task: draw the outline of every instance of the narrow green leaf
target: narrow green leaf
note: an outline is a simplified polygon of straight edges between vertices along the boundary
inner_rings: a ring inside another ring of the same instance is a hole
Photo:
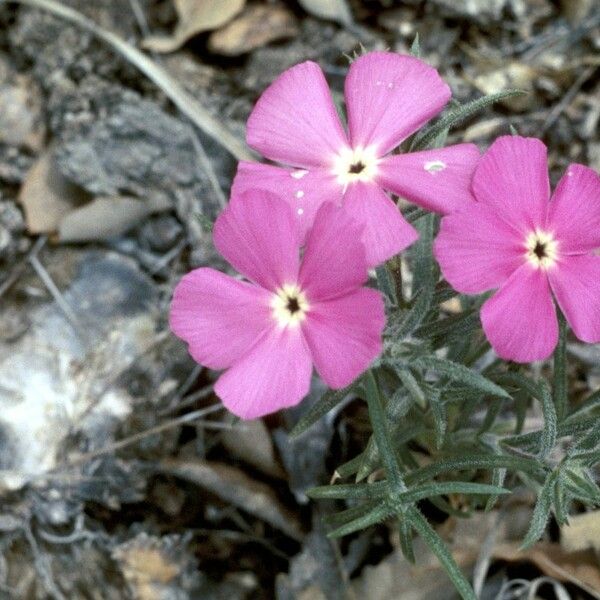
[[[411,46],[410,52],[413,57],[420,58],[421,56],[421,50],[419,38],[419,33],[417,32]]]
[[[541,439],[541,443],[539,453],[540,458],[544,458],[548,456],[554,447],[557,437],[558,422],[556,408],[546,381],[541,381],[539,386],[540,388],[540,394],[539,398],[542,405],[542,409],[544,418],[544,426]]]
[[[426,149],[440,133],[447,129],[452,129],[487,107],[497,102],[507,98],[519,96],[526,94],[525,90],[511,89],[482,97],[464,104],[441,118],[432,126],[414,139],[410,149],[412,151]]]
[[[429,483],[416,487],[404,492],[397,494],[396,498],[400,503],[405,504],[413,503],[436,496],[444,496],[450,494],[481,495],[496,495],[509,494],[511,491],[498,486],[474,482],[449,481],[447,482],[437,482]]]
[[[384,501],[369,512],[368,513],[349,522],[335,529],[328,534],[328,537],[335,538],[345,536],[378,523],[390,517],[393,513],[392,509]]]
[[[409,369],[402,367],[396,366],[395,371],[403,385],[417,405],[422,409],[425,410],[427,406],[427,400],[424,392],[419,383]]]
[[[450,579],[463,599],[464,600],[477,600],[476,596],[470,584],[454,560],[449,550],[440,537],[431,526],[417,508],[413,507],[407,514],[410,524],[421,536],[433,553],[437,556]]]
[[[423,209],[419,207],[413,206],[409,206],[403,213],[404,218],[411,224],[413,224],[420,219],[430,214],[430,212]]]
[[[412,540],[412,529],[410,523],[403,515],[399,515],[398,520],[398,527],[400,543],[400,547],[404,557],[413,565],[415,562],[415,558]]]
[[[483,455],[480,450],[476,452],[469,452],[468,456],[437,461],[426,466],[413,471],[405,475],[405,480],[408,485],[413,485],[421,482],[428,481],[443,473],[464,470],[507,468],[516,471],[520,471],[533,474],[545,473],[545,468],[536,460],[528,458],[515,456],[493,454]]]
[[[413,302],[411,307],[397,316],[394,320],[390,322],[388,327],[389,337],[394,340],[400,341],[412,334],[415,329],[419,326],[426,316],[432,305],[432,299],[433,295],[430,290],[421,290]]]
[[[471,333],[480,326],[479,314],[474,310],[470,310],[459,314],[449,316],[442,319],[421,325],[415,332],[415,335],[421,338],[434,338],[438,337],[446,339],[454,337],[462,337]]]
[[[335,528],[355,520],[366,515],[382,503],[380,498],[375,500],[370,500],[336,513],[326,515],[323,517],[323,521],[329,528]]]
[[[357,391],[359,388],[361,380],[359,378],[349,386],[339,390],[329,390],[323,395],[319,401],[315,402],[309,410],[305,413],[294,427],[290,433],[290,437],[297,437],[313,425],[326,414],[340,403],[350,394]]]
[[[366,450],[360,455],[361,459],[357,472],[356,481],[359,482],[365,479],[380,465],[380,457],[378,449],[373,435],[368,442]],[[398,424],[390,429],[390,435],[396,448],[400,448],[404,444],[420,435],[425,430],[425,426],[422,421],[414,423],[402,424]]]
[[[397,304],[397,300],[393,278],[391,276],[389,269],[385,263],[376,267],[377,285],[379,289],[387,299],[389,303],[393,305]]]
[[[439,389],[434,388],[429,395],[429,404],[434,422],[436,446],[438,450],[443,447],[447,428],[447,416],[446,405],[441,398]]]
[[[493,470],[491,484],[499,487],[503,487],[507,472],[507,468],[499,468]],[[500,496],[495,494],[489,497],[486,504],[485,508],[485,512],[491,511],[496,504]]]
[[[526,549],[535,543],[544,533],[550,514],[554,492],[554,488],[558,472],[554,471],[549,474],[544,483],[539,493],[534,509],[529,529],[521,545],[521,549]]]
[[[566,482],[567,486],[571,489],[578,498],[594,505],[600,505],[600,489],[587,472],[581,469],[577,472],[575,467],[565,469],[565,476],[569,481]]]
[[[458,363],[435,356],[430,355],[417,358],[411,365],[423,369],[430,369],[441,375],[490,395],[510,399],[510,395],[501,387],[485,377],[478,372],[470,369]]]
[[[392,443],[386,420],[378,385],[373,373],[370,369],[365,376],[365,393],[371,422],[378,449],[382,459],[390,486],[393,491],[400,491],[404,489],[404,485],[401,473]]]
[[[568,514],[566,508],[566,487],[564,484],[564,476],[561,470],[559,468],[557,478],[554,486],[553,493],[554,513],[559,526],[565,525],[568,521]]]
[[[362,462],[364,452],[338,467],[335,472],[335,476],[343,479],[352,475],[356,474]]]
[[[388,490],[387,481],[379,481],[372,483],[340,484],[335,484],[315,487],[310,489],[306,492],[307,496],[313,499],[347,499],[370,498],[379,498],[388,494]]]

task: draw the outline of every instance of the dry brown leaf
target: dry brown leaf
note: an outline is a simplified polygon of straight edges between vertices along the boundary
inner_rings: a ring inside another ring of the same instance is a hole
[[[208,47],[213,52],[228,56],[237,56],[266,45],[274,41],[294,37],[299,32],[294,15],[283,6],[275,5],[253,5],[246,8],[244,12],[224,27],[212,33],[208,40]]]
[[[563,549],[567,552],[572,552],[590,549],[600,550],[600,509],[583,514],[575,515],[569,517],[569,524],[561,527],[561,531],[560,542]]]
[[[149,215],[169,209],[171,205],[167,200],[161,198],[141,200],[129,197],[100,197],[68,213],[61,221],[58,228],[60,242],[67,242],[99,241],[120,235],[140,222]]]
[[[324,19],[336,21],[345,25],[351,25],[353,22],[352,14],[346,0],[298,0],[300,4],[306,11],[315,16]]]
[[[186,42],[199,33],[216,29],[226,24],[242,10],[245,4],[245,0],[174,0],[175,6],[178,16],[178,23],[172,36],[152,36],[143,41],[144,48],[157,52],[168,53],[178,49]]]
[[[49,149],[39,157],[28,172],[19,193],[18,199],[23,207],[28,231],[32,234],[51,233],[55,232],[63,218],[77,206],[85,197],[84,192],[64,177],[53,161],[51,150]]]
[[[224,445],[232,455],[257,468],[265,474],[280,478],[284,478],[284,473],[276,458],[271,436],[267,428],[261,418],[256,420],[246,421],[239,427],[224,431],[221,438]]]
[[[238,469],[224,464],[198,459],[189,460],[167,459],[159,464],[158,468],[162,471],[191,482],[216,495],[237,507],[261,519],[295,539],[301,541],[304,536],[299,520],[278,499],[271,488],[264,483],[256,481]]]
[[[521,561],[529,561],[536,565],[543,573],[558,580],[575,584],[596,598],[600,600],[600,570],[594,555],[591,551],[569,553],[562,549],[559,544],[548,542],[540,542],[526,550],[519,549],[518,545],[513,543],[505,543],[497,545],[494,549],[492,554],[494,558],[512,562]]]

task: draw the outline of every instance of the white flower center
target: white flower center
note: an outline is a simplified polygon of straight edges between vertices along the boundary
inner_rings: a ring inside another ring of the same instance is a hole
[[[305,295],[297,285],[293,284],[286,284],[275,293],[271,302],[273,312],[273,316],[281,327],[296,326],[304,320],[309,309],[309,305]]]
[[[540,230],[536,230],[529,233],[525,241],[526,255],[527,260],[536,268],[548,269],[556,263],[558,255],[558,243],[551,233],[545,232]]]
[[[371,181],[377,173],[377,167],[379,160],[376,154],[373,146],[365,148],[359,147],[356,148],[344,147],[334,160],[333,167],[333,172],[340,184],[344,186],[356,181]]]

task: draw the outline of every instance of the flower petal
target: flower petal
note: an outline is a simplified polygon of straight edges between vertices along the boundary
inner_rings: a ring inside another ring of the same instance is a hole
[[[440,78],[437,70],[417,58],[389,52],[370,52],[356,59],[351,65],[345,83],[345,96],[351,144],[355,147],[360,146],[364,148],[375,144],[378,157],[386,154],[442,110],[451,97],[450,87]]]
[[[348,145],[345,133],[341,124],[322,70],[316,63],[308,61],[292,67],[280,75],[263,93],[257,102],[247,122],[247,141],[249,145],[259,151],[269,159],[286,164],[305,167],[318,166],[330,163],[333,156],[337,154],[341,148]]]
[[[358,377],[382,351],[382,333],[385,323],[384,305],[380,294],[373,289],[362,288],[348,295],[313,305],[302,325],[317,371],[329,387],[336,389],[345,387]]]
[[[532,268],[528,263],[516,270],[498,292],[484,303],[481,312],[481,319],[485,333],[493,348],[501,358],[523,363],[546,359],[551,355],[558,341],[558,323],[546,273],[541,269]]]
[[[169,320],[171,330],[188,344],[190,354],[198,363],[214,369],[222,369],[228,367],[247,352],[272,323],[269,304],[271,295],[260,287],[237,280],[220,272],[207,268],[199,268],[184,276],[175,289],[170,309]]]
[[[413,243],[418,237],[418,233],[404,218],[395,204],[378,184],[358,181],[349,185],[343,200],[343,205],[353,219],[365,226],[363,238],[367,255],[367,262],[369,266],[375,266],[395,255]]]
[[[600,256],[586,255],[565,257],[557,264],[555,268],[548,271],[550,284],[560,307],[574,333],[580,340],[591,343],[600,343]]]
[[[458,292],[472,294],[500,287],[525,261],[525,251],[522,240],[515,230],[499,218],[493,209],[484,204],[473,202],[463,211],[446,216],[441,221],[440,230],[434,244],[434,254],[441,268],[444,277]]]
[[[411,153],[387,156],[379,162],[377,179],[383,188],[427,209],[442,214],[447,214],[463,207],[474,199],[471,193],[471,182],[474,171],[480,159],[480,152],[474,144],[459,144],[444,148]]]
[[[274,327],[261,338],[247,355],[237,362],[220,377],[215,385],[215,392],[229,411],[243,419],[253,419],[299,403],[309,390],[312,370],[312,359],[301,329],[297,327]]]
[[[326,203],[319,209],[308,237],[299,277],[299,286],[306,292],[309,303],[339,296],[358,289],[368,279],[368,271],[365,247],[361,239],[364,227],[352,219],[346,208],[338,207],[331,203]]]
[[[548,174],[546,146],[539,139],[516,136],[503,136],[496,139],[481,159],[473,177],[472,190],[477,200],[487,204],[495,209],[500,217],[525,234],[545,225],[550,189]]]
[[[292,208],[299,233],[301,243],[303,244],[307,234],[313,223],[315,215],[319,208],[324,202],[331,201],[340,204],[342,199],[343,189],[330,170],[319,168],[308,170],[287,169],[270,165],[241,161],[239,165],[232,187],[231,195],[238,195],[251,189],[265,189],[280,195]]]
[[[600,247],[600,177],[593,169],[577,164],[571,164],[561,179],[554,193],[549,206],[548,225],[552,230],[559,241],[560,251],[564,253],[584,253]]]
[[[228,205],[215,222],[213,233],[214,244],[221,254],[242,274],[263,287],[274,291],[285,283],[296,283],[299,264],[299,241],[291,209],[279,196],[263,190],[253,190],[239,196],[233,196]]]

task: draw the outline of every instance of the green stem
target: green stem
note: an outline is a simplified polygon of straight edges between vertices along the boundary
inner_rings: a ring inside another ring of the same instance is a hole
[[[382,400],[376,379],[372,371],[368,371],[365,376],[365,392],[370,418],[378,448],[386,471],[391,493],[405,491],[406,487],[403,481],[401,472],[391,439],[385,416]]]
[[[559,338],[557,346],[554,352],[553,381],[553,398],[559,423],[567,415],[568,400],[567,357],[566,347],[567,335],[567,324],[564,316],[559,310]]]

